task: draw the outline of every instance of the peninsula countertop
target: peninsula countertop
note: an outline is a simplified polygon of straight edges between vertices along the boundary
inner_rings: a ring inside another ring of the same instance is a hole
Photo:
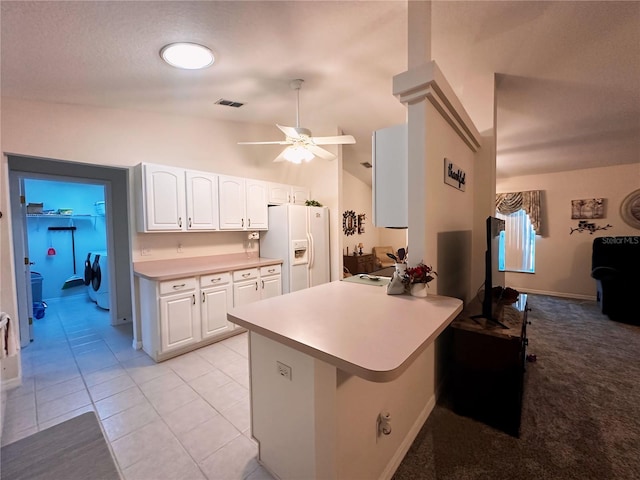
[[[463,308],[462,300],[445,296],[430,295],[424,298],[407,295],[387,295],[385,288],[339,281],[329,283],[232,309],[227,313],[228,320],[249,330],[333,365],[346,372],[374,382],[387,382],[399,377],[425,348],[434,341]]]
[[[281,264],[282,260],[254,256],[249,258],[246,254],[230,254],[225,255],[179,258],[137,262],[133,264],[134,275],[154,281],[159,281],[231,271]]]

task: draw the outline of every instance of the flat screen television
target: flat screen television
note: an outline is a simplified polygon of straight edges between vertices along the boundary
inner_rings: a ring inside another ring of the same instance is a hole
[[[498,320],[495,314],[494,307],[496,303],[493,297],[493,289],[500,286],[500,291],[503,291],[505,286],[505,273],[499,269],[499,252],[500,236],[501,232],[505,230],[505,221],[492,216],[489,216],[486,220],[486,241],[485,264],[485,271],[484,292],[482,300],[482,314],[471,317],[475,320],[482,318],[499,325],[503,328],[509,328]]]

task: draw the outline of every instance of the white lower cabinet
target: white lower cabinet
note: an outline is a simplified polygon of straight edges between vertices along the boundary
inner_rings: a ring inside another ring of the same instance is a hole
[[[196,302],[196,295],[194,290],[190,293],[166,296],[160,297],[160,342],[161,352],[169,352],[189,345],[198,342],[201,338],[199,317]]]
[[[261,299],[259,287],[259,270],[256,268],[252,268],[233,272],[233,277],[234,283],[233,287],[234,301],[234,307],[245,305],[257,301]]]
[[[156,361],[161,361],[245,331],[227,320],[227,312],[233,306],[235,307],[281,294],[281,265],[275,265],[266,267],[245,269],[236,271],[211,274],[165,281],[155,281],[139,277],[140,307],[143,350]]]
[[[274,265],[270,266],[261,267],[260,272],[260,299],[265,299],[281,295],[282,293],[281,265]]]
[[[235,325],[227,320],[227,311],[231,308],[233,295],[231,283],[231,277],[230,273],[215,274],[203,276],[200,280],[200,303],[201,333],[202,339],[214,338],[222,334],[227,333],[233,330]]]

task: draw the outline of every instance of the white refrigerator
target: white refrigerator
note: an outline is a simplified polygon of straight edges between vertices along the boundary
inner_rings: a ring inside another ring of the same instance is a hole
[[[288,293],[329,282],[330,278],[329,243],[329,211],[327,207],[310,207],[299,205],[281,205],[268,207],[268,231],[262,232],[260,242],[260,257],[279,258],[283,260],[282,269],[282,293]]]

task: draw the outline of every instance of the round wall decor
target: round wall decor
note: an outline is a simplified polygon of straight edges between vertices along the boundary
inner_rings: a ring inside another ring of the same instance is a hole
[[[637,229],[640,229],[640,188],[630,193],[623,201],[620,208],[620,213],[623,220],[629,225]]]

